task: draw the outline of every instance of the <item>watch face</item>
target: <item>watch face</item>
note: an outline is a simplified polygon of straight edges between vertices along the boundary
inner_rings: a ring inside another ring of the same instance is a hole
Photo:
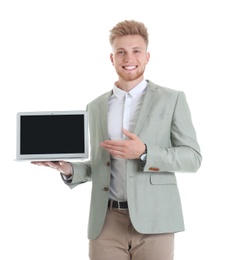
[[[146,154],[142,154],[140,158],[141,160],[145,161],[146,159],[147,154],[145,153]]]

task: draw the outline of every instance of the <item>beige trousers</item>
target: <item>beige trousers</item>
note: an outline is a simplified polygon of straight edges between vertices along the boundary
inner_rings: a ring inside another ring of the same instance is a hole
[[[94,240],[90,240],[89,245],[89,254],[90,260],[173,260],[174,254],[174,233],[166,234],[140,234],[134,229],[131,223],[128,210],[119,210],[114,208],[108,210],[108,211],[103,229],[98,237]]]

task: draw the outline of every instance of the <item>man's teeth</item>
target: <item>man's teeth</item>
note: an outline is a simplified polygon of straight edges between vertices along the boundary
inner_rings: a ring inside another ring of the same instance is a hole
[[[124,68],[128,70],[131,70],[136,68],[136,66],[125,66]]]

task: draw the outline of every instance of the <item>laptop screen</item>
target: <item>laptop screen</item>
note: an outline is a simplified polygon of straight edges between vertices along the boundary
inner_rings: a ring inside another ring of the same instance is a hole
[[[19,112],[17,115],[17,160],[48,160],[86,158],[88,157],[88,130],[87,111],[55,111],[53,112]]]

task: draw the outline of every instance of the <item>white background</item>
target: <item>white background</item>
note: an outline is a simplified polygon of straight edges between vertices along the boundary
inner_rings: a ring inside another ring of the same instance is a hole
[[[247,242],[248,223],[247,200],[248,196],[247,185],[247,128],[248,47],[248,10],[245,0],[216,0],[160,1],[130,0],[122,1],[32,0],[3,0],[0,4],[0,70],[1,102],[0,151],[1,155],[0,188],[0,259],[7,260],[73,259],[77,260],[88,259],[87,225],[91,183],[84,184],[72,190],[64,185],[56,171],[24,162],[15,162],[15,114],[20,111],[59,110],[85,109],[88,102],[102,93],[111,89],[114,82],[117,78],[109,59],[111,50],[108,41],[109,31],[116,23],[125,19],[134,19],[144,22],[149,29],[151,59],[144,76],[157,84],[184,91],[191,109],[193,119],[203,156],[202,166],[198,173],[177,174],[184,212],[186,231],[176,235],[175,260],[248,259]]]

